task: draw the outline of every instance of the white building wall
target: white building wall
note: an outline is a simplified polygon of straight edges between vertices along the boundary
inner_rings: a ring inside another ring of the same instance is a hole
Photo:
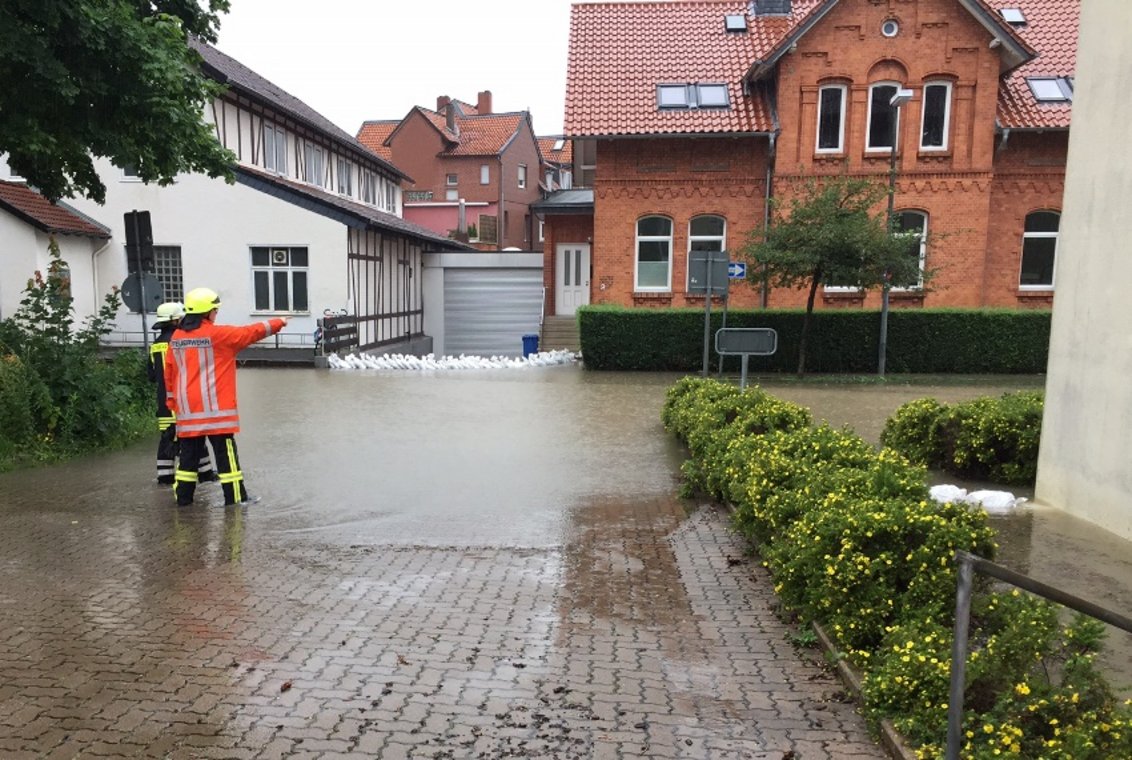
[[[24,296],[29,281],[37,270],[46,276],[51,259],[48,249],[50,236],[4,210],[0,210],[0,241],[4,260],[0,268],[0,320],[13,316]],[[74,235],[55,235],[61,258],[70,269],[76,324],[80,325],[102,305],[102,297],[95,298],[94,290],[89,285],[92,275],[93,254],[107,243],[103,240]]]
[[[97,282],[101,294],[122,283],[127,277],[124,214],[134,210],[149,210],[155,246],[180,246],[185,290],[204,286],[216,290],[222,297],[221,321],[232,324],[251,322],[276,313],[255,311],[250,248],[254,246],[307,246],[309,253],[308,292],[310,312],[285,312],[293,319],[285,332],[287,345],[312,347],[316,320],[324,308],[340,307],[346,303],[346,225],[239,183],[232,185],[200,175],[181,175],[173,186],[160,187],[124,177],[123,172],[104,160],[95,163],[108,189],[103,207],[84,199],[76,199],[70,204],[112,229],[113,243],[98,256]],[[123,308],[118,318],[118,329],[134,333],[133,338],[140,343],[141,317]]]
[[[1125,538],[1132,539],[1132,309],[1126,292],[1132,280],[1132,259],[1125,239],[1132,226],[1132,161],[1128,157],[1127,125],[1132,123],[1132,100],[1126,96],[1127,73],[1132,71],[1132,47],[1128,43],[1132,7],[1127,0],[1090,0],[1082,3],[1073,111],[1056,276],[1057,283],[1036,494],[1038,500],[1099,524]]]

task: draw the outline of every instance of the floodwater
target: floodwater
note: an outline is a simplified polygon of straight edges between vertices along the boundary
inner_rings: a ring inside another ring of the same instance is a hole
[[[304,555],[301,572],[318,572],[313,547],[329,556],[380,547],[432,548],[479,547],[511,553],[544,549],[562,568],[532,562],[514,581],[547,584],[556,571],[579,587],[561,593],[586,598],[596,615],[631,606],[630,616],[638,616],[679,585],[672,557],[628,556],[627,543],[649,514],[673,532],[688,519],[674,498],[684,451],[659,422],[665,392],[681,375],[591,372],[574,365],[517,370],[414,372],[243,368],[239,378],[243,432],[237,437],[248,489],[262,500],[246,509],[178,513],[169,490],[152,484],[154,441],[60,465],[0,475],[0,525],[15,553],[0,561],[0,570],[14,578],[37,572],[49,588],[66,589],[65,597],[93,594],[83,603],[90,616],[121,614],[99,606],[101,598],[118,599],[135,576],[228,564],[256,546]],[[1126,615],[1132,615],[1132,553],[1127,542],[1063,512],[1037,507],[1015,517],[998,518],[1002,563]],[[929,396],[951,402],[1041,385],[1035,378],[1004,378],[981,384],[856,385],[783,382],[764,378],[759,381],[769,392],[812,408],[815,419],[850,426],[875,444],[885,419],[903,402]],[[1132,636],[1114,630],[1105,663],[1121,688],[1132,683]],[[668,564],[648,583],[619,587],[594,559],[595,540],[608,567]],[[100,555],[121,566],[105,578],[72,578],[67,573],[91,571]],[[422,589],[403,589],[407,605],[431,588],[421,574]],[[220,490],[203,486],[199,499],[219,506]],[[0,609],[25,597],[0,589]],[[555,547],[584,547],[582,552],[555,553]],[[176,584],[176,578],[160,579],[158,585]]]

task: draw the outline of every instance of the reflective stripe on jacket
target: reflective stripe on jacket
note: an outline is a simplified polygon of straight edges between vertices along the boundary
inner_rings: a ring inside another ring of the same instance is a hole
[[[236,386],[236,357],[242,349],[281,330],[284,324],[281,319],[271,319],[263,322],[240,326],[216,325],[206,320],[196,329],[189,332],[179,329],[171,337],[165,364],[165,379],[170,408],[176,415],[178,437],[193,437],[216,434],[234,434],[239,432]]]

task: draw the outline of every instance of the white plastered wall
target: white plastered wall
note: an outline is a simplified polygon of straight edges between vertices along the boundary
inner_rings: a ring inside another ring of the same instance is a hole
[[[1088,0],[1082,3],[1072,123],[1055,283],[1056,289],[1036,499],[1098,524],[1127,539],[1132,539],[1132,304],[1127,293],[1132,282],[1132,255],[1127,240],[1132,224],[1132,162],[1128,157],[1127,125],[1132,124],[1132,100],[1127,97],[1127,78],[1132,69],[1132,47],[1128,43],[1128,31],[1132,26],[1132,5],[1126,0]]]

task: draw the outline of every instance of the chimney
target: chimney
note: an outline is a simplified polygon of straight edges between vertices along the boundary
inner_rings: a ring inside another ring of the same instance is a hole
[[[454,134],[459,134],[459,129],[456,120],[456,105],[450,102],[445,105],[445,117],[447,130]]]
[[[444,113],[446,107],[450,102],[451,100],[449,96],[442,95],[437,97],[436,104],[436,109],[437,113]]]
[[[492,94],[490,90],[486,90],[478,93],[477,102],[477,112],[482,115],[487,115],[492,113]]]
[[[792,11],[792,0],[751,0],[751,7],[752,15],[758,16],[777,15],[789,15]]]

